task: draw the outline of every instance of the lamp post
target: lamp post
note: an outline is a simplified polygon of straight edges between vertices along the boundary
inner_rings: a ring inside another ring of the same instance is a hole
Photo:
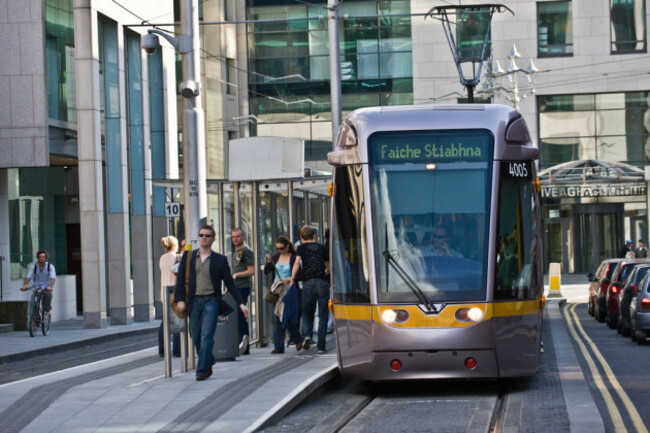
[[[200,51],[198,8],[198,0],[181,0],[181,35],[177,38],[158,29],[149,29],[148,34],[143,36],[141,42],[142,47],[150,54],[156,51],[160,46],[157,35],[163,36],[182,56],[182,82],[180,86],[180,91],[184,99],[184,106],[182,120],[185,206],[185,227],[186,249],[198,249],[198,235],[199,229],[207,220],[207,198],[205,156],[204,112],[202,107],[200,95]]]
[[[508,11],[514,15],[513,11],[505,5],[499,4],[482,4],[478,5],[450,5],[434,7],[424,16],[442,20],[444,31],[458,70],[461,84],[467,88],[468,103],[474,103],[474,89],[480,80],[483,63],[487,60],[491,24],[494,13]],[[455,20],[450,20],[450,15],[455,16]]]
[[[501,67],[498,60],[493,60],[492,55],[487,63],[485,75],[486,79],[477,93],[485,94],[494,96],[501,95],[511,102],[514,108],[518,110],[520,101],[528,95],[536,93],[534,80],[534,76],[538,71],[531,58],[526,69],[520,68],[516,62],[521,57],[514,43],[512,49],[508,57],[509,65],[506,72]],[[529,88],[528,92],[520,93],[517,75],[523,73],[527,79]],[[500,80],[505,76],[508,80],[508,87],[501,86]]]

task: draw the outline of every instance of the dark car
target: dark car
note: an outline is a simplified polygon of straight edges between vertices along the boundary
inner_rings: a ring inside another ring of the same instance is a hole
[[[650,333],[650,273],[648,273],[641,283],[634,298],[632,299],[630,307],[631,333],[632,341],[635,341],[639,344],[644,344],[646,339]]]
[[[630,317],[630,305],[637,292],[639,286],[644,278],[650,270],[650,264],[637,264],[630,272],[618,297],[618,322],[617,329],[619,333],[626,337],[630,335],[631,326]]]
[[[606,294],[612,275],[617,264],[625,259],[620,258],[615,259],[606,259],[600,264],[595,274],[588,274],[588,278],[590,282],[589,288],[588,309],[589,314],[593,316],[601,322],[605,321],[606,316],[606,312],[604,308],[602,310],[602,320],[601,317],[600,311],[597,307],[597,299],[599,294]]]
[[[609,327],[613,329],[617,327],[618,317],[618,297],[624,284],[624,281],[637,264],[650,263],[649,259],[625,259],[618,263],[611,277],[611,280],[605,295],[599,294],[597,298],[597,305],[600,313],[601,308],[605,310],[605,319]]]

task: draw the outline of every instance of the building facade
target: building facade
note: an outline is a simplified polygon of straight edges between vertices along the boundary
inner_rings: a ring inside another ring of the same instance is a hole
[[[501,2],[510,9],[494,15],[488,40],[492,62],[486,59],[484,73],[496,68],[496,60],[508,68],[513,44],[521,55],[517,67],[525,71],[530,59],[539,71],[533,75],[518,73],[482,77],[475,91],[477,99],[509,105],[516,101],[541,151],[539,167],[543,176],[546,262],[562,262],[564,272],[591,272],[603,258],[616,255],[626,239],[648,239],[647,188],[643,172],[650,159],[646,146],[650,130],[649,97],[650,78],[643,69],[647,59],[647,5],[645,0],[514,0]],[[381,2],[348,0],[339,4],[343,112],[369,105],[456,103],[466,101],[466,92],[459,81],[458,72],[439,17],[426,16],[434,4],[422,0]],[[257,121],[250,129],[251,135],[275,135],[293,125],[292,132],[311,146],[305,158],[321,159],[329,147],[329,72],[327,66],[327,15],[324,2],[266,1],[247,0],[247,20],[267,20],[259,24],[248,24],[248,55],[251,111]],[[581,179],[557,178],[555,167],[574,161],[582,161],[573,168],[573,176],[580,172]],[[625,164],[623,177],[611,163]],[[471,0],[461,4],[468,5],[485,3]],[[615,179],[616,188],[604,188]],[[455,25],[456,38],[464,39]]]
[[[48,249],[60,276],[56,296],[63,302],[66,285],[72,287],[71,305],[58,307],[59,315],[82,313],[87,327],[102,327],[109,315],[113,324],[153,319],[160,237],[169,233],[183,237],[183,219],[165,217],[165,202],[184,200],[175,188],[163,188],[164,179],[182,179],[183,151],[176,84],[180,81],[179,55],[163,40],[161,51],[149,56],[139,46],[140,35],[153,26],[173,32],[179,14],[178,1],[152,0],[137,3],[109,0],[0,0],[0,32],[5,43],[0,48],[0,100],[5,108],[0,114],[0,245],[3,300],[15,294],[38,249]],[[562,263],[564,272],[591,272],[602,258],[615,255],[626,239],[648,238],[646,167],[650,159],[650,77],[643,68],[647,61],[647,2],[643,0],[515,0],[503,2],[512,11],[495,14],[489,36],[491,57],[483,71],[498,71],[496,59],[506,66],[514,44],[522,58],[514,58],[523,71],[531,58],[539,71],[533,76],[522,73],[483,76],[475,96],[489,102],[518,105],[540,149],[546,261]],[[331,145],[328,21],[325,1],[264,0],[200,2],[202,54],[202,102],[205,112],[209,221],[222,229],[218,245],[227,253],[229,228],[241,224],[262,254],[270,249],[277,234],[291,233],[303,222],[327,229],[327,201],[321,184],[305,182],[294,189],[275,181],[251,185],[229,182],[228,151],[230,140],[251,136],[280,136],[297,138],[305,142],[305,163],[313,175],[329,173],[325,157]],[[426,16],[433,5],[422,0],[368,1],[347,0],[338,5],[343,114],[363,106],[463,102],[466,96],[440,21]]]

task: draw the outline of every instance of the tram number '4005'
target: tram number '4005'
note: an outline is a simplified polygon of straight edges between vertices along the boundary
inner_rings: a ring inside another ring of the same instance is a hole
[[[527,178],[531,175],[530,171],[529,162],[507,162],[508,169],[508,173],[511,177],[520,178]]]

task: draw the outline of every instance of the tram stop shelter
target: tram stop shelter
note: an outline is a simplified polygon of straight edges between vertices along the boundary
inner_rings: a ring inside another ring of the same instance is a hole
[[[227,179],[207,179],[208,209],[207,221],[214,227],[217,234],[216,247],[219,252],[230,258],[233,246],[230,240],[231,230],[236,227],[242,228],[246,235],[246,243],[255,253],[255,267],[254,286],[250,298],[251,316],[249,320],[251,343],[264,346],[272,341],[272,322],[273,306],[263,301],[264,288],[268,282],[262,271],[266,253],[275,254],[274,241],[280,235],[288,236],[294,242],[298,240],[298,228],[306,223],[315,227],[319,242],[323,242],[325,232],[329,226],[329,214],[328,187],[332,176],[328,174],[314,175],[304,164],[304,144],[301,140],[279,137],[251,137],[229,141]],[[183,190],[183,179],[154,180],[154,186],[163,186],[174,193],[168,195],[168,200],[178,200],[182,210]],[[168,233],[176,235],[180,239],[184,238],[184,217],[182,211],[180,216],[169,218]]]

